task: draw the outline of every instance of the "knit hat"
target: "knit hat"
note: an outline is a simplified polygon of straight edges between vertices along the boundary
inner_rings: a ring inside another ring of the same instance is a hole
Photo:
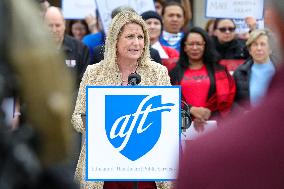
[[[155,18],[159,20],[161,24],[163,24],[161,16],[156,12],[154,11],[149,10],[151,11],[147,11],[141,14],[142,19],[145,21],[151,18]]]

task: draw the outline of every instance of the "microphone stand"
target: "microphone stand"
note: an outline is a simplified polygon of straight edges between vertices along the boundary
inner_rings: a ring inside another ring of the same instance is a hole
[[[135,72],[136,73],[131,73],[128,77],[128,85],[130,86],[134,86],[138,85],[141,81],[141,76]],[[138,181],[133,181],[133,189],[138,189]]]
[[[138,189],[138,181],[133,181],[133,189]]]

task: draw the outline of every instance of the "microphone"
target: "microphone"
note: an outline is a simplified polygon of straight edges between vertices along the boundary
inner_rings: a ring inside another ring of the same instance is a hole
[[[139,74],[135,73],[131,73],[128,77],[128,85],[134,86],[139,84],[141,81],[141,76]]]

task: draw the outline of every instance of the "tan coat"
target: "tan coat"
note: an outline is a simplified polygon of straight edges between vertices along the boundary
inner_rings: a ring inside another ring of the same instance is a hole
[[[86,97],[86,92],[85,87],[88,85],[102,85],[107,86],[112,85],[116,86],[121,85],[121,74],[119,71],[117,66],[109,67],[111,66],[103,61],[98,64],[88,66],[81,83],[75,108],[72,118],[72,122],[75,129],[83,134],[83,138],[85,138],[85,127],[83,124],[82,116],[80,115],[85,115],[86,111],[86,107],[85,103]],[[141,81],[140,85],[146,86],[153,85],[157,86],[170,85],[170,79],[169,79],[166,67],[159,64],[151,61],[141,66],[139,65],[137,69],[137,73],[141,76]],[[103,189],[103,182],[85,182],[85,164],[86,150],[85,141],[84,139],[81,151],[75,174],[75,179],[81,184],[81,188],[90,188]],[[170,188],[170,182],[157,182],[157,187],[161,189]]]
[[[86,97],[86,92],[85,88],[87,85],[106,86],[119,86],[122,82],[122,76],[117,63],[117,46],[118,38],[126,23],[135,23],[141,25],[144,35],[144,51],[141,56],[137,61],[137,67],[136,71],[141,77],[141,82],[139,85],[149,86],[150,85],[159,86],[170,85],[170,81],[166,67],[152,61],[151,62],[149,50],[150,42],[146,24],[138,14],[133,12],[124,11],[113,18],[111,25],[110,25],[106,40],[105,47],[104,60],[97,64],[88,66],[81,83],[74,112],[72,116],[72,122],[75,129],[83,134],[83,138],[85,138],[85,127],[83,124],[82,115],[85,115],[86,111],[86,107],[85,103]],[[103,189],[103,182],[85,182],[85,164],[86,148],[85,141],[84,139],[81,151],[75,174],[75,179],[81,184],[81,188],[88,189]],[[156,184],[159,189],[170,189],[170,182],[157,182]]]

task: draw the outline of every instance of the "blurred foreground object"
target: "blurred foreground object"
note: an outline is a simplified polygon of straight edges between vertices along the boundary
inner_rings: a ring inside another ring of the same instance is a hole
[[[72,140],[71,131],[69,124],[72,103],[73,79],[70,73],[66,68],[64,64],[61,64],[62,58],[55,51],[55,46],[49,42],[51,37],[47,33],[43,26],[39,11],[29,0],[2,0],[0,3],[0,18],[1,22],[0,39],[0,67],[1,65],[0,80],[1,84],[0,91],[0,102],[9,91],[17,91],[25,105],[25,110],[26,122],[21,124],[19,130],[13,132],[7,131],[3,122],[5,115],[1,112],[0,123],[0,148],[1,154],[0,165],[0,189],[13,188],[56,188],[74,188],[72,182],[68,181],[68,174],[58,167],[66,162],[70,156]],[[57,177],[63,173],[65,178],[61,175],[59,180]],[[46,183],[45,187],[39,183]]]
[[[68,155],[68,146],[70,143],[71,136],[68,136],[70,128],[69,123],[71,112],[72,103],[73,79],[64,64],[58,63],[62,61],[62,57],[55,56],[54,45],[50,43],[50,37],[44,28],[43,24],[32,9],[28,0],[17,1],[10,0],[10,7],[13,11],[13,15],[11,19],[11,29],[6,29],[9,33],[11,37],[7,49],[9,53],[8,62],[11,63],[17,75],[19,82],[20,92],[27,106],[27,118],[39,133],[42,139],[41,150],[40,154],[41,160],[45,163],[51,163],[55,161],[63,160]]]
[[[273,79],[267,96],[259,106],[246,114],[237,116],[223,123],[224,127],[215,131],[189,144],[185,155],[180,166],[180,172],[178,182],[178,189],[210,189],[241,189],[282,189],[284,185],[284,129],[283,125],[284,101],[283,95],[284,91],[284,69],[283,66],[276,71],[275,79]],[[283,55],[284,33],[284,26],[283,22],[284,16],[284,4],[283,0],[270,0],[274,3],[272,19],[278,29],[279,38],[278,39],[282,45],[281,51]]]

